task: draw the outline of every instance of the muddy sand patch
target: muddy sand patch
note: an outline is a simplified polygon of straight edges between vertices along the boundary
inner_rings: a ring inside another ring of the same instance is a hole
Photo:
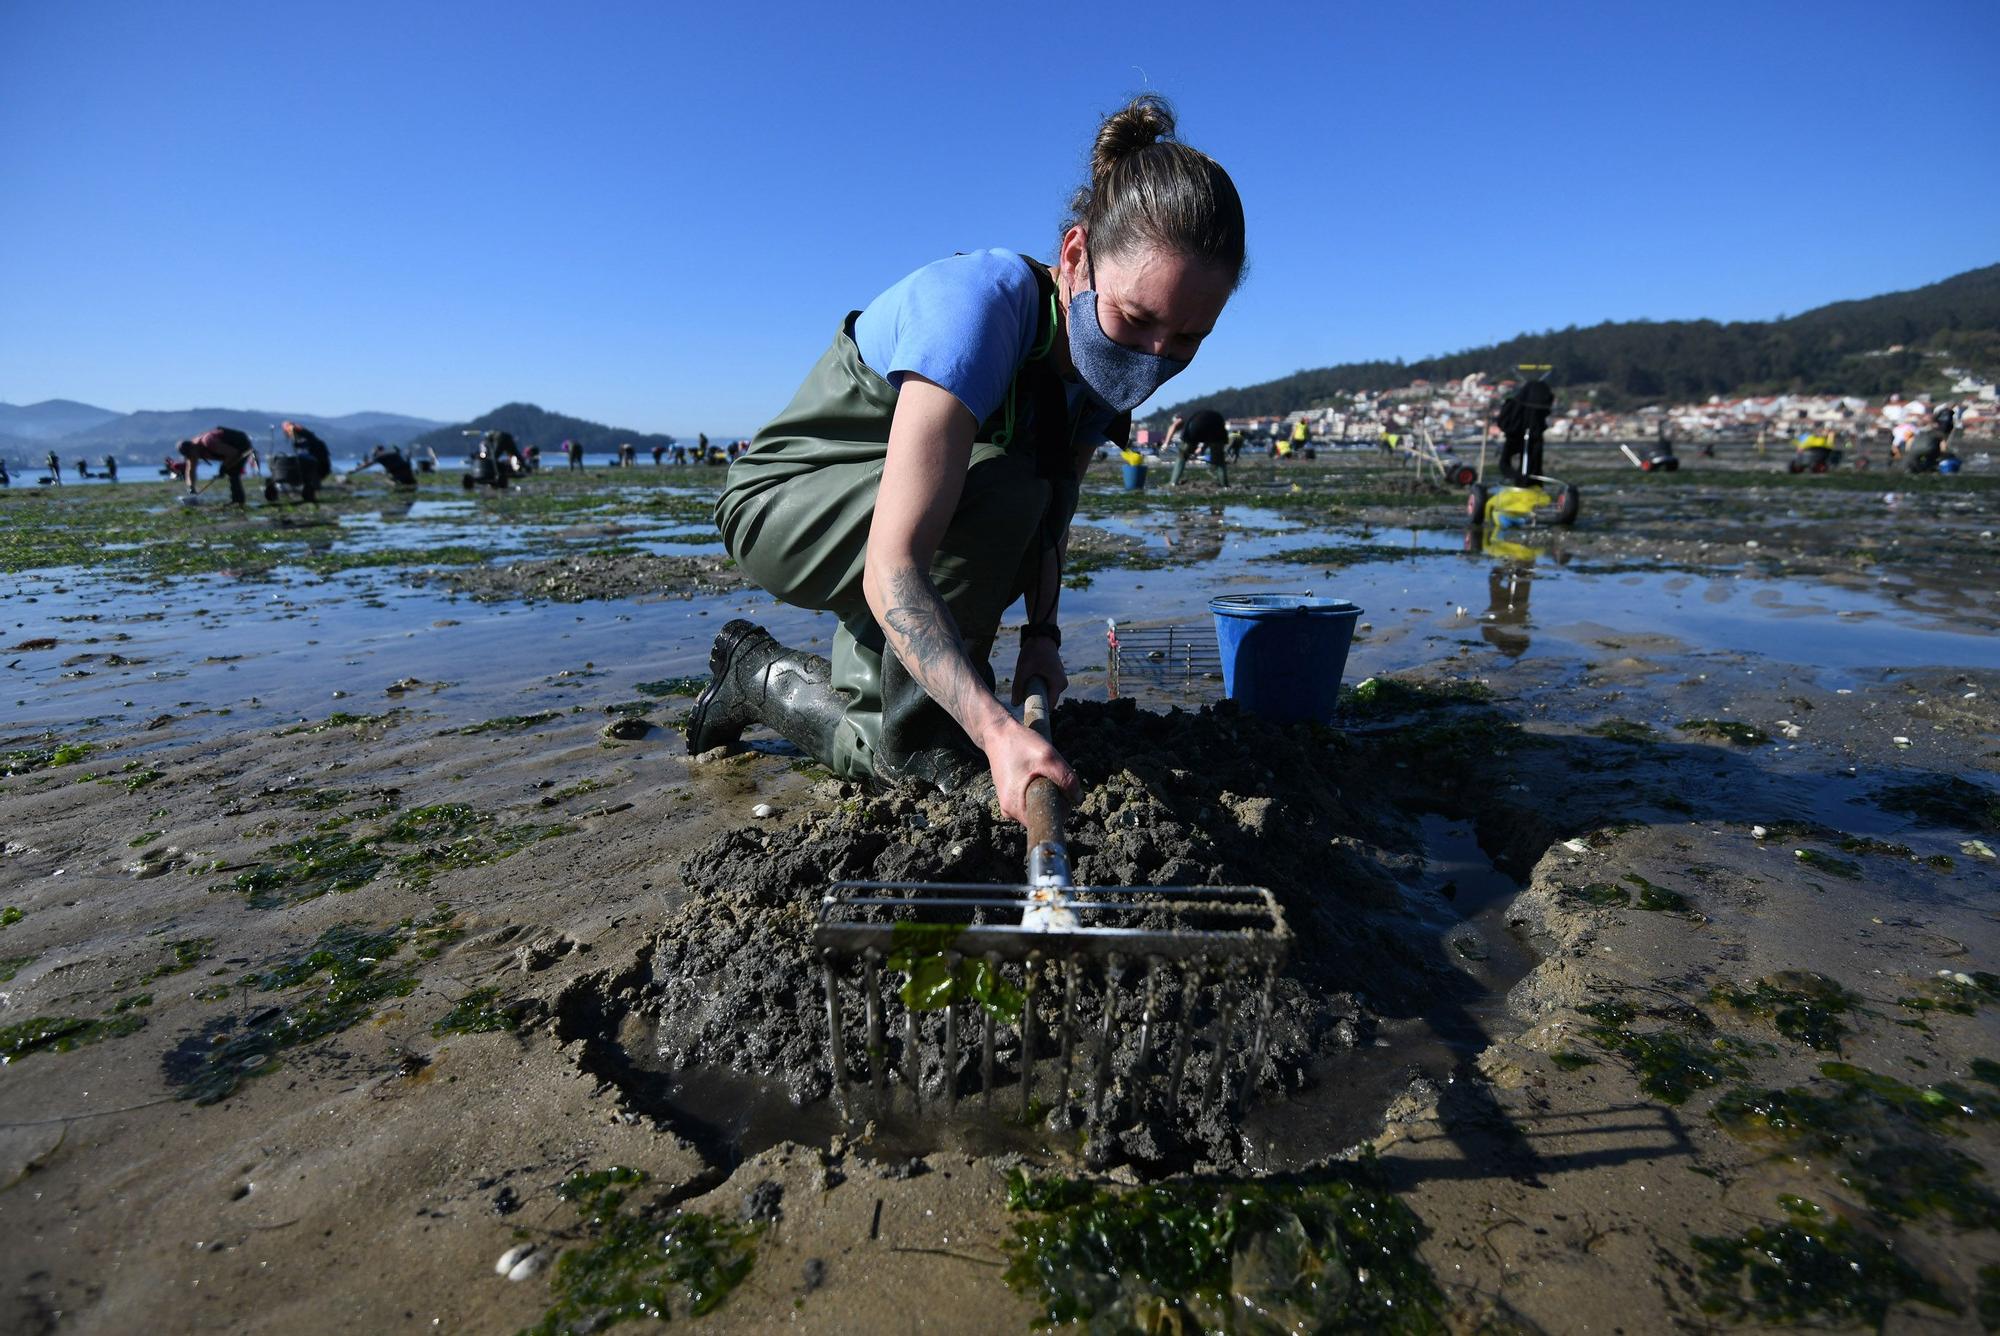
[[[715,556],[677,556],[627,552],[568,556],[519,562],[507,565],[408,571],[406,578],[419,585],[440,585],[451,593],[468,595],[483,603],[518,599],[571,602],[652,596],[687,597],[736,589],[744,583],[730,558]]]
[[[1447,958],[1441,938],[1407,909],[1401,887],[1423,871],[1412,800],[1383,780],[1395,763],[1371,745],[1324,729],[1277,727],[1224,706],[1154,715],[1122,702],[1067,702],[1056,715],[1055,739],[1086,784],[1068,826],[1069,849],[1080,886],[1267,886],[1279,900],[1296,941],[1277,983],[1257,1084],[1266,1089],[1302,1089],[1316,1063],[1367,1038],[1377,1008],[1406,1013],[1441,993],[1475,987]],[[660,929],[631,1009],[654,1023],[656,1052],[628,1054],[647,1071],[754,1073],[776,1098],[811,1104],[832,1095],[823,976],[811,939],[820,896],[839,879],[1019,884],[1023,876],[1024,836],[981,795],[945,796],[912,788],[871,796],[829,781],[820,791],[829,808],[785,826],[737,829],[718,836],[680,867],[689,894]],[[1018,1122],[1069,1127],[1100,1117],[1096,1088],[1108,1068],[1117,1157],[1152,1166],[1243,1161],[1237,1132],[1209,1101],[1216,1052],[1229,1054],[1225,1082],[1240,1088],[1259,978],[1218,981],[1185,1016],[1164,994],[1181,976],[1168,965],[1153,1025],[1141,1025],[1149,968],[1134,965],[1118,991],[1109,1057],[1084,1051],[1102,1031],[1103,995],[1087,982],[1075,1013],[1088,1021],[1070,1082],[1057,1084],[1042,1067],[1032,1103],[1019,1088],[1023,1006],[1033,1006],[1034,1053],[1053,1059],[1066,1000],[1052,987],[1028,1001],[1017,968],[961,959],[940,967],[921,953],[884,962],[885,1009],[917,1016],[923,1102],[981,1094],[984,1031],[992,1018],[996,1103]],[[1192,1040],[1174,1118],[1116,1116],[1177,1057],[1183,1027]],[[869,1083],[870,1038],[856,999],[843,1008],[849,1080],[858,1091]],[[910,1095],[900,1022],[883,1041],[893,1103]],[[1454,706],[1429,728],[1483,735],[1489,710]],[[955,1002],[963,1040],[948,1071],[941,1007]],[[1094,1155],[1115,1143],[1095,1134]]]

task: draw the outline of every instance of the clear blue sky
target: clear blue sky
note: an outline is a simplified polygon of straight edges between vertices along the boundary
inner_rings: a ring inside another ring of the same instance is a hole
[[[117,409],[234,406],[327,413],[380,409],[458,420],[513,398],[641,430],[747,432],[781,406],[843,316],[911,268],[956,250],[997,245],[1048,253],[1098,115],[1148,87],[1176,101],[1185,137],[1231,170],[1248,206],[1253,272],[1204,352],[1166,399],[1350,359],[1446,352],[1526,330],[1633,317],[1760,318],[1933,280],[2000,259],[1998,6],[1990,0],[1908,3],[880,5],[66,3],[0,2],[0,401],[71,397]]]

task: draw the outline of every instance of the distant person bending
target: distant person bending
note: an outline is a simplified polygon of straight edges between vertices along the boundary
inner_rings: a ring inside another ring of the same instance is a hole
[[[309,429],[295,422],[285,421],[281,425],[284,434],[291,444],[294,452],[308,456],[313,462],[315,488],[332,474],[333,469],[329,449],[322,439]]]
[[[1538,376],[1515,389],[1503,401],[1496,420],[1504,435],[1500,472],[1508,481],[1517,483],[1543,475],[1543,441],[1555,401],[1554,392],[1544,379]]]
[[[1170,476],[1170,485],[1178,487],[1188,461],[1205,451],[1210,464],[1217,474],[1220,486],[1228,486],[1226,452],[1229,435],[1222,415],[1213,409],[1203,409],[1184,419],[1178,416],[1173,419],[1161,445],[1161,453],[1165,454],[1174,444],[1177,434],[1180,440]]]
[[[240,506],[247,503],[242,479],[245,468],[255,457],[254,443],[244,431],[224,426],[219,426],[192,438],[179,442],[177,450],[186,462],[184,473],[188,495],[198,492],[197,481],[198,467],[201,462],[216,462],[221,473],[229,481],[232,503]]]
[[[0,487],[11,487],[11,476],[9,472],[7,464],[4,458],[0,458]]]
[[[561,447],[567,460],[568,471],[580,471],[584,469],[583,450],[582,444],[574,440],[565,440]]]
[[[665,452],[665,446],[656,443],[651,447],[650,451],[653,463],[656,468],[660,466]]]
[[[118,471],[118,462],[116,457],[112,455],[107,455],[103,458],[102,465],[105,477],[112,483],[116,483]]]
[[[636,448],[631,442],[626,442],[619,445],[617,462],[619,467],[629,468],[636,466]]]
[[[46,459],[46,466],[55,484],[59,486],[62,482],[62,473],[60,459],[54,450],[48,452]]]
[[[395,485],[413,487],[417,485],[417,477],[410,461],[397,446],[378,445],[363,461],[354,472],[358,472],[379,464]]]
[[[1914,435],[1908,448],[1907,469],[1912,473],[1928,473],[1938,471],[1939,465],[1949,454],[1948,444],[1955,427],[1955,411],[1948,407],[1940,407],[1934,413],[1930,424]]]

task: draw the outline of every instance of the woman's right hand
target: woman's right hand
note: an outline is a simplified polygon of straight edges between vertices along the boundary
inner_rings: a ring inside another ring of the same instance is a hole
[[[1010,718],[987,741],[985,749],[1003,814],[1008,818],[1025,826],[1027,809],[1026,795],[1029,784],[1037,775],[1048,778],[1067,794],[1072,803],[1080,796],[1080,785],[1076,775],[1056,749],[1037,732]]]

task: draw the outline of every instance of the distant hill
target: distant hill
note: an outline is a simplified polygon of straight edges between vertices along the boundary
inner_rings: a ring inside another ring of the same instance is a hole
[[[85,430],[122,416],[116,411],[68,400],[55,399],[24,406],[0,403],[0,436],[16,441],[54,440],[77,431]]]
[[[127,461],[149,463],[172,451],[177,442],[217,426],[231,426],[247,432],[261,447],[268,448],[275,425],[287,419],[300,422],[321,436],[336,456],[358,456],[380,443],[404,444],[417,435],[438,428],[436,421],[381,412],[365,412],[329,418],[303,413],[219,408],[197,408],[171,411],[148,410],[116,416],[62,436],[33,442],[33,459],[52,448],[65,460],[114,454]]]
[[[620,444],[630,442],[643,452],[656,444],[671,448],[676,438],[665,434],[647,434],[554,413],[528,403],[508,403],[464,424],[439,428],[416,438],[411,444],[418,448],[428,446],[441,454],[462,452],[466,443],[463,432],[509,431],[521,446],[540,445],[546,453],[565,440],[578,440],[588,452],[601,453],[615,450]]]
[[[2000,372],[2000,263],[1916,289],[1823,306],[1789,318],[1770,321],[1629,321],[1521,335],[1502,343],[1412,362],[1370,361],[1306,370],[1259,384],[1216,392],[1163,409],[1150,420],[1163,423],[1174,414],[1210,407],[1229,417],[1269,415],[1326,404],[1339,395],[1401,387],[1414,379],[1449,380],[1479,371],[1502,376],[1522,363],[1552,363],[1551,382],[1576,391],[1595,390],[1598,404],[1609,409],[1765,393],[1836,393],[1866,396],[1934,391],[1946,362],[1990,376]]]

